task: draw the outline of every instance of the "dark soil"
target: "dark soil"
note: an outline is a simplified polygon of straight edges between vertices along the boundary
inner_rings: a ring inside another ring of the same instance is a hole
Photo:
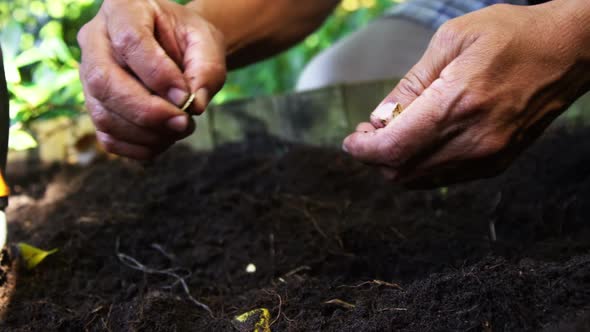
[[[179,146],[149,166],[118,160],[102,162],[90,168],[55,167],[12,181],[16,189],[9,212],[11,242],[23,241],[46,249],[59,248],[59,252],[28,272],[14,259],[0,297],[4,303],[1,330],[34,331],[132,331],[237,331],[231,318],[259,307],[270,310],[273,331],[588,331],[590,325],[590,130],[551,131],[500,177],[431,191],[408,191],[383,181],[378,173],[337,151],[281,143],[256,141],[222,147],[211,153],[195,153]],[[171,270],[184,278],[193,297],[212,308],[213,317],[192,302],[174,277],[138,271],[122,263],[116,253],[128,254],[148,269]],[[496,221],[497,242],[490,241],[490,221]],[[255,273],[245,272],[251,262],[257,268]]]

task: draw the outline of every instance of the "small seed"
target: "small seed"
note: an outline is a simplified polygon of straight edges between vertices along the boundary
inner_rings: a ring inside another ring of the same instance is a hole
[[[193,92],[193,95],[192,93],[184,104],[181,109],[182,112],[186,112],[195,99],[195,95]]]
[[[371,115],[373,122],[377,122],[381,123],[384,127],[388,125],[393,119],[403,112],[403,108],[401,104],[397,103],[387,103],[382,105],[375,109]]]

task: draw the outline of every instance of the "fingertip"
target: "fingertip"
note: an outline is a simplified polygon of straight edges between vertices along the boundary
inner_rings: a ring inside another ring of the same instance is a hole
[[[367,132],[360,131],[353,133],[345,138],[342,145],[342,149],[346,152],[350,154],[354,157],[357,157],[362,154],[361,147],[363,139],[368,135],[373,135],[374,131]]]
[[[189,125],[189,119],[187,115],[180,115],[178,116],[172,117],[171,119],[167,120],[166,125],[168,128],[176,132],[180,133],[184,133],[186,132]]]
[[[191,135],[195,132],[196,128],[196,122],[193,118],[189,117],[188,120],[188,124],[186,129],[184,133],[181,135],[179,139],[182,139],[187,137]]]
[[[380,118],[378,118],[375,114],[371,114],[370,117],[370,121],[371,125],[375,128],[381,128],[385,127],[385,126]]]
[[[176,106],[180,107],[187,101],[189,97],[189,93],[183,90],[176,87],[173,87],[168,90],[167,96],[169,101],[171,102]]]
[[[187,106],[186,113],[193,115],[200,115],[204,113],[210,102],[210,96],[209,91],[206,87],[202,87],[197,90],[194,94],[194,100],[191,104]]]
[[[342,145],[342,149],[345,153],[349,153],[349,155],[351,150],[350,148],[352,143],[351,143],[354,138],[352,137],[357,133],[353,133],[345,138],[343,141]]]
[[[359,132],[366,132],[375,131],[376,129],[371,123],[365,122],[361,122],[363,123],[359,123],[356,127],[356,131]]]
[[[195,106],[202,111],[201,112],[201,113],[206,109],[209,104],[210,100],[210,97],[209,92],[207,88],[200,88],[195,94]]]

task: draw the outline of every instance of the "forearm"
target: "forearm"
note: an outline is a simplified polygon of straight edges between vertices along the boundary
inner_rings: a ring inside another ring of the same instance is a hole
[[[236,1],[232,0],[195,0],[186,6],[196,11],[220,30],[224,34],[228,58],[228,68],[240,67],[271,56],[293,45],[318,28],[339,2],[339,0],[249,0]]]
[[[590,60],[590,3],[586,0],[554,0],[542,5],[554,13],[556,27],[560,26],[565,27],[566,38],[571,39],[572,45],[578,49],[580,56]]]

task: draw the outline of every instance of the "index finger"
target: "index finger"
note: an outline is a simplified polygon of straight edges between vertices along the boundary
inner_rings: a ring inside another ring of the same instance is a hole
[[[437,150],[449,140],[455,133],[454,128],[446,126],[447,111],[452,107],[455,99],[447,84],[442,79],[438,79],[408,106],[409,107],[384,128],[379,128],[372,132],[356,132],[347,137],[343,143],[343,149],[359,160],[368,163],[382,165],[395,168],[400,168],[406,165],[411,161],[421,158]],[[449,92],[444,94],[440,94],[441,89]]]
[[[78,40],[82,50],[82,61],[80,67],[80,74],[85,92],[103,104],[105,108],[111,110],[127,120],[142,127],[158,128],[163,127],[168,119],[183,114],[177,107],[160,97],[152,94],[130,74],[122,68],[120,64],[116,61],[109,46],[103,19],[98,18],[81,29]],[[89,37],[92,37],[92,45],[89,44]]]
[[[104,10],[107,22],[106,27],[116,58],[130,69],[148,89],[165,98],[177,106],[181,106],[189,96],[189,87],[179,67],[156,38],[156,32],[162,36],[170,36],[172,28],[167,24],[165,18],[156,26],[156,16],[166,14],[155,12],[158,8],[148,2],[135,3],[138,8],[127,8],[123,10],[116,6],[105,6]],[[167,49],[174,50],[173,55],[178,52],[176,42],[173,38],[162,38],[162,42],[170,44]],[[119,6],[132,6],[134,3],[127,3]]]

